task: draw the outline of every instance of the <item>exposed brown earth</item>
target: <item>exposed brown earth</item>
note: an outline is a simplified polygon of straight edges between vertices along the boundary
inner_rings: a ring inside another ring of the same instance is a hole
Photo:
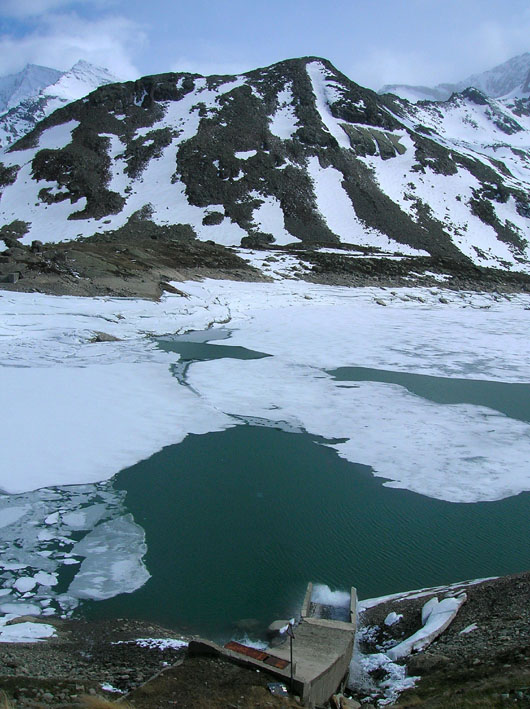
[[[237,280],[265,280],[260,272],[253,268],[229,250],[212,242],[183,242],[168,240],[160,241],[145,239],[125,243],[114,239],[104,240],[91,240],[26,247],[18,243],[0,254],[0,280],[13,272],[18,275],[15,283],[2,282],[1,289],[31,292],[42,292],[57,295],[136,297],[150,299],[158,299],[163,291],[174,291],[168,282],[186,280],[190,278],[229,278]]]

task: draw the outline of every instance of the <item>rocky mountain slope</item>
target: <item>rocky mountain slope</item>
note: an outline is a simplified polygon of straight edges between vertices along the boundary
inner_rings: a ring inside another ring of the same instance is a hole
[[[81,98],[99,86],[119,80],[105,69],[90,64],[81,60],[66,72],[35,65],[27,65],[20,73],[0,78],[0,147],[8,147],[31,130],[38,122],[58,108]]]
[[[490,70],[478,74],[474,74],[456,83],[442,83],[432,87],[401,84],[387,84],[380,89],[379,94],[392,93],[411,101],[426,100],[433,101],[445,101],[454,93],[459,93],[468,88],[476,88],[489,97],[495,98],[508,97],[528,98],[530,91],[530,52],[512,58]]]
[[[179,73],[145,77],[134,82],[102,86],[86,97],[56,110],[0,156],[2,236],[25,244],[91,237],[126,240],[143,237],[209,241],[225,246],[322,249],[391,256],[425,258],[451,265],[530,272],[528,244],[530,229],[530,103],[528,98],[499,102],[471,89],[445,103],[416,105],[389,95],[381,96],[354,83],[323,59],[302,57],[237,76],[203,76]]]

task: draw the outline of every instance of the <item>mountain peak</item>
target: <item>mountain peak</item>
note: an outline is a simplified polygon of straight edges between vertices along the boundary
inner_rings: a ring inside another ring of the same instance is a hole
[[[0,77],[0,114],[15,106],[23,100],[38,93],[44,88],[54,83],[62,76],[63,72],[58,70],[34,64],[26,64],[22,70],[14,74]]]
[[[64,71],[29,63],[18,73],[0,78],[0,146],[12,143],[32,129],[37,122],[56,109],[70,102],[81,98],[102,85],[117,82],[118,78],[104,68],[93,65],[82,59],[74,64],[70,70]]]
[[[382,87],[378,93],[393,93],[414,103],[419,100],[442,101],[448,100],[452,94],[461,92],[471,87],[477,89],[490,98],[497,98],[506,97],[515,98],[520,97],[530,69],[530,51],[516,56],[486,71],[474,74],[456,83],[442,83],[432,87],[401,84],[388,84]]]

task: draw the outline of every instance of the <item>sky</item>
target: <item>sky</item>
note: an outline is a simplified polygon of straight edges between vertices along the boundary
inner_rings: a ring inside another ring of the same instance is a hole
[[[325,57],[357,83],[376,89],[387,83],[434,84],[460,80],[473,73],[484,71],[516,55],[530,50],[530,4],[525,0],[408,0],[253,0],[0,0],[0,76],[19,71],[28,62],[65,70],[81,59],[106,67],[122,79],[170,71],[188,71],[200,73],[237,73],[292,57],[312,55]]]

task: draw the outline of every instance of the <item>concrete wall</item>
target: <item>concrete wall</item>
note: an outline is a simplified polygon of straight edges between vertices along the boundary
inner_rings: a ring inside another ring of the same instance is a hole
[[[315,678],[310,682],[304,684],[302,699],[305,705],[309,707],[313,707],[325,704],[337,690],[342,682],[348,675],[353,652],[354,636],[352,635],[351,641],[345,653],[338,658],[335,663],[326,669],[322,674]]]

